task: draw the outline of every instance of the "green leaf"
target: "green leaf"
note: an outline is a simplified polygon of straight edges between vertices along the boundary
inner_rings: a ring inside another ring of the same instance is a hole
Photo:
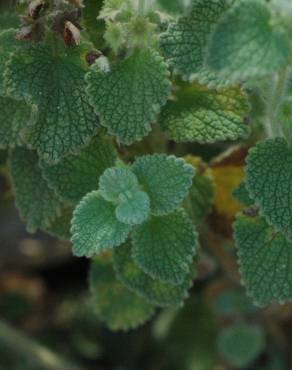
[[[292,299],[292,265],[291,252],[292,244],[280,233],[276,233],[266,222],[263,218],[255,217],[251,218],[243,215],[239,215],[234,225],[236,245],[237,245],[241,274],[248,293],[253,299],[257,305],[263,306],[273,301],[282,302]]]
[[[29,126],[26,135],[26,139],[33,149],[37,149],[42,158],[49,162],[56,162],[63,156],[74,152],[87,144],[97,130],[98,120],[89,104],[85,89],[85,82],[84,77],[86,69],[82,47],[65,48],[61,54],[55,54],[50,45],[42,43],[30,43],[14,53],[7,65],[6,76],[6,83],[8,92],[17,98],[23,98],[31,100],[37,106],[37,121]]]
[[[258,77],[272,73],[282,68],[287,61],[289,54],[289,43],[287,35],[273,25],[273,21],[267,3],[262,0],[239,0],[224,16],[217,26],[210,41],[209,50],[207,61],[208,66],[227,78],[231,80],[242,80],[253,77]]]
[[[150,277],[149,275],[144,273],[134,262],[131,257],[131,246],[130,242],[128,242],[114,250],[114,268],[118,278],[126,287],[155,305],[163,307],[181,305],[182,301],[187,298],[189,288],[191,287],[194,276],[193,270],[187,277],[181,285],[172,285]]]
[[[196,225],[200,224],[205,218],[211,210],[214,202],[214,196],[215,188],[213,178],[211,172],[202,161],[198,158],[190,156],[185,157],[185,159],[188,163],[193,165],[196,170],[196,176],[194,177],[192,186],[190,189],[188,197],[185,200],[183,205],[185,209]]]
[[[116,151],[112,144],[99,137],[95,137],[90,144],[90,145],[80,151],[80,153],[70,155],[60,160],[57,164],[51,165],[44,161],[41,161],[41,166],[43,170],[43,173],[50,185],[58,194],[62,198],[74,204],[78,202],[83,196],[92,191],[98,189],[99,178],[106,169],[114,165],[117,157]]]
[[[90,286],[94,307],[96,312],[102,321],[112,330],[127,330],[136,328],[152,317],[154,313],[154,307],[137,295],[131,292],[118,281],[115,276],[110,259],[94,259],[91,264],[90,274],[89,278]]]
[[[262,328],[252,325],[242,323],[238,323],[224,329],[220,333],[217,339],[217,345],[218,351],[225,360],[237,368],[245,368],[258,357],[263,350],[265,345],[265,341],[264,334]]]
[[[263,330],[261,327],[242,323],[235,323],[221,331],[217,339],[217,345],[218,351],[225,360],[236,368],[245,368],[259,356],[265,347],[265,339]]]
[[[23,132],[27,124],[31,118],[32,111],[31,106],[23,101],[18,101],[12,98],[8,97],[4,97],[0,96],[0,149],[13,148],[19,146],[23,144]]]
[[[132,225],[141,224],[146,221],[149,215],[150,209],[150,200],[148,196],[145,192],[141,191],[137,191],[131,195],[131,193],[122,195],[120,203],[116,209],[116,215],[118,220],[124,223]]]
[[[99,183],[99,190],[102,197],[107,200],[111,202],[118,202],[121,194],[128,193],[136,192],[139,188],[138,180],[131,170],[125,167],[119,168],[110,168],[106,170],[100,178]]]
[[[249,128],[244,121],[249,111],[249,106],[246,94],[241,90],[236,88],[232,89],[223,90],[219,92],[208,90],[203,87],[197,86],[192,86],[177,92],[177,100],[169,101],[162,113],[160,123],[163,129],[167,131],[172,139],[179,142],[190,141],[195,141],[201,143],[213,143],[221,140],[234,140],[247,136],[249,132]]]
[[[6,64],[6,63],[9,59],[11,53],[17,48],[20,43],[20,42],[15,39],[16,30],[10,29],[9,30],[5,30],[0,33],[0,95],[4,95],[6,92],[6,88],[4,82],[4,75]]]
[[[174,69],[176,73],[180,74],[186,79],[203,79],[208,83],[213,80],[213,84],[218,85],[224,85],[224,82],[219,80],[215,74],[207,70],[204,64],[206,53],[206,45],[212,30],[222,15],[229,7],[229,1],[223,0],[193,0],[191,10],[188,15],[179,18],[176,22],[170,23],[168,30],[160,36],[160,46],[165,55],[168,62]]]
[[[38,164],[38,157],[35,152],[22,148],[17,148],[10,153],[9,164],[13,187],[15,192],[16,204],[21,216],[26,222],[26,227],[29,232],[34,232],[38,229],[45,229],[58,214],[61,206],[61,202],[53,191],[48,186],[42,175],[41,169]]]
[[[70,240],[71,236],[70,227],[71,229],[71,220],[73,216],[73,211],[72,207],[68,206],[64,206],[61,210],[59,215],[53,220],[52,220],[51,224],[44,229],[45,232],[54,237],[56,237],[63,240]]]
[[[97,64],[93,65],[86,77],[88,85],[88,92],[91,103],[95,109],[101,120],[101,124],[108,128],[109,133],[115,135],[120,142],[128,145],[143,138],[151,129],[151,124],[156,122],[156,116],[166,101],[170,93],[170,82],[168,78],[169,74],[167,67],[163,60],[157,52],[151,49],[145,50],[137,50],[128,58],[113,66],[111,71],[107,72],[100,71]]]
[[[75,210],[73,215],[71,232],[72,236],[71,240],[73,244],[73,255],[90,257],[96,254],[120,245],[125,241],[130,231],[130,226],[122,223],[118,221],[115,215],[115,205],[103,199],[96,190],[85,196],[81,201]]]
[[[277,138],[271,139],[258,143],[255,148],[251,149],[247,158],[246,181],[247,189],[250,195],[254,200],[256,204],[260,206],[261,213],[265,216],[267,222],[277,230],[283,232],[290,240],[292,237],[292,201],[291,197],[292,189],[292,150],[284,138]]]
[[[0,30],[5,30],[11,28],[16,28],[18,27],[20,23],[20,19],[18,15],[16,13],[12,12],[0,12],[3,14],[0,14]]]
[[[246,186],[245,182],[243,182],[232,192],[233,197],[240,201],[241,203],[248,207],[253,206],[254,204],[254,200],[251,198]]]
[[[188,216],[181,209],[171,214],[164,216],[156,217],[152,217],[148,222],[141,225],[134,229],[132,237],[133,246],[132,253],[133,258],[137,265],[146,273],[152,277],[159,279],[164,282],[176,285],[182,284],[186,278],[190,271],[190,265],[196,252],[198,244],[197,235]]]
[[[157,154],[153,155],[148,155],[140,157],[133,164],[132,169],[138,179],[139,183],[143,186],[143,190],[147,193],[150,198],[151,213],[158,215],[161,215],[169,213],[176,209],[187,195],[188,191],[192,184],[192,179],[195,173],[194,168],[186,163],[183,159],[176,158],[175,156],[167,156],[163,154]]]

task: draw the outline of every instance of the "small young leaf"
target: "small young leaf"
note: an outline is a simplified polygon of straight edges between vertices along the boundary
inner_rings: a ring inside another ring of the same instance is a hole
[[[287,35],[280,30],[273,26],[270,12],[268,8],[268,4],[262,0],[239,0],[231,9],[227,11],[215,29],[211,38],[207,60],[208,66],[221,74],[231,80],[242,80],[253,77],[258,77],[272,73],[280,69],[287,61],[289,54],[289,43]]]
[[[273,301],[284,302],[292,299],[292,264],[291,253],[292,243],[287,241],[283,235],[274,231],[266,222],[263,218],[239,215],[234,225],[236,245],[237,245],[240,268],[242,275],[243,281],[249,294],[258,305],[263,306]]]
[[[73,215],[73,211],[72,207],[68,206],[64,206],[61,210],[59,215],[53,220],[52,221],[50,225],[43,229],[46,232],[50,235],[54,237],[56,237],[62,240],[70,240],[71,236],[70,227],[71,229],[71,222]]]
[[[53,191],[48,186],[46,182],[43,178],[41,170],[38,164],[38,157],[35,152],[22,148],[17,148],[10,153],[9,164],[13,187],[15,192],[16,201],[16,205],[20,212],[21,217],[26,221],[26,227],[29,232],[35,232],[38,228],[43,229],[50,225],[51,221],[55,219],[59,212],[61,206],[61,202]]]
[[[282,231],[291,241],[292,235],[292,202],[291,198],[292,188],[292,150],[284,138],[271,139],[258,143],[255,148],[251,149],[247,158],[246,183],[247,188],[250,195],[254,200],[256,204],[260,206],[261,213],[264,215],[269,224],[273,226],[278,231]]]
[[[115,135],[120,142],[126,144],[131,144],[136,141],[142,139],[151,129],[151,124],[156,122],[156,116],[166,101],[170,93],[170,82],[168,78],[169,73],[166,65],[163,60],[157,52],[148,48],[147,50],[136,50],[130,57],[114,66],[110,72],[103,72],[99,70],[97,64],[93,65],[86,78],[88,85],[88,93],[92,104],[101,120],[101,124],[108,128],[109,133]]]
[[[143,297],[148,301],[158,306],[164,307],[171,306],[179,306],[186,297],[187,299],[188,290],[191,286],[194,275],[193,271],[189,274],[181,285],[172,285],[153,278],[143,272],[134,262],[131,257],[131,246],[130,242],[128,242],[114,250],[114,268],[120,281],[131,290]]]
[[[239,323],[231,326],[221,331],[217,339],[217,343],[218,351],[225,360],[237,368],[245,368],[260,355],[264,348],[265,342],[264,333],[262,328],[252,325],[248,325],[243,323]]]
[[[117,219],[124,223],[132,225],[141,224],[146,221],[149,215],[150,209],[150,200],[148,196],[145,192],[141,191],[137,191],[132,194],[130,193],[120,196],[120,203],[116,209],[116,213]]]
[[[243,204],[248,207],[254,205],[254,201],[250,196],[248,190],[247,190],[245,182],[244,181],[233,191],[232,196],[238,200]]]
[[[208,90],[199,86],[193,86],[187,90],[179,91],[177,95],[177,100],[169,101],[162,113],[160,123],[163,129],[167,131],[172,139],[176,141],[195,141],[201,143],[213,143],[221,140],[235,140],[242,137],[246,137],[249,132],[249,128],[244,121],[249,111],[249,106],[246,94],[238,88],[223,90],[219,92]]]
[[[136,192],[139,188],[138,180],[132,171],[125,167],[120,168],[110,168],[106,170],[100,178],[99,183],[99,190],[102,197],[107,200],[111,202],[118,202],[121,194],[128,193]]]
[[[43,159],[50,162],[56,162],[63,156],[69,154],[86,145],[97,130],[98,120],[89,104],[85,91],[85,59],[82,53],[82,49],[78,47],[65,48],[62,54],[56,56],[51,45],[43,43],[29,43],[26,47],[24,46],[13,54],[7,65],[6,76],[6,85],[8,92],[17,98],[30,99],[37,107],[37,122],[29,126],[26,134],[26,138],[30,145],[39,152]]]
[[[60,197],[74,204],[78,202],[83,196],[92,191],[98,189],[99,178],[106,169],[114,165],[117,157],[116,151],[112,144],[98,137],[94,138],[89,146],[81,150],[80,153],[70,155],[62,159],[57,164],[51,165],[44,161],[40,163],[45,177],[54,190],[57,192]]]
[[[214,73],[212,73],[205,68],[204,64],[206,53],[206,44],[212,30],[225,11],[229,8],[228,1],[224,0],[193,0],[191,10],[188,15],[180,17],[176,22],[170,23],[168,30],[160,36],[160,46],[165,55],[168,62],[174,69],[186,79],[192,79],[198,77],[202,74],[205,80],[208,74],[208,80],[217,80],[216,83],[220,85],[220,82]]]
[[[157,154],[153,155],[148,155],[138,158],[133,164],[132,169],[143,188],[150,198],[151,213],[159,215],[168,214],[177,208],[186,196],[188,191],[192,184],[192,179],[195,173],[194,168],[183,160],[179,159],[174,156],[167,156],[163,154]]]
[[[107,259],[94,259],[91,264],[89,280],[94,308],[101,320],[112,330],[126,330],[133,329],[141,325],[152,317],[154,313],[154,307],[137,295],[131,292],[116,279],[112,266],[111,260]]]
[[[120,245],[125,241],[130,231],[130,226],[122,223],[118,221],[115,215],[115,205],[103,199],[96,190],[85,196],[81,201],[75,210],[73,215],[71,232],[72,236],[71,240],[73,244],[73,255],[90,257],[106,250]]]
[[[132,253],[133,258],[137,265],[146,273],[153,277],[170,284],[179,285],[183,283],[190,271],[190,265],[196,252],[198,244],[197,235],[188,216],[181,210],[180,210],[165,216],[153,217],[147,222],[134,229],[132,237],[133,248]]]
[[[31,118],[32,109],[31,106],[24,101],[18,101],[12,98],[3,96],[5,97],[0,96],[0,148],[3,149],[14,148],[15,146],[19,146],[23,144],[23,131]]]

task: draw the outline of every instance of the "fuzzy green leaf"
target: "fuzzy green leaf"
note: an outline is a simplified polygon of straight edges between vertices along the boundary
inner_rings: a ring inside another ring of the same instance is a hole
[[[54,190],[57,192],[60,197],[74,204],[78,202],[83,196],[92,191],[98,189],[99,178],[106,169],[114,165],[117,157],[116,150],[110,142],[107,142],[101,138],[98,137],[93,139],[89,146],[81,150],[80,153],[70,155],[62,159],[57,164],[51,165],[44,161],[41,161],[41,166],[45,177]]]
[[[217,344],[218,350],[222,357],[229,363],[237,368],[245,368],[258,357],[264,348],[265,342],[264,333],[262,328],[253,325],[249,325],[242,323],[238,323],[224,329],[220,333],[217,339]]]
[[[11,53],[17,48],[20,43],[20,42],[15,39],[15,35],[16,31],[12,29],[8,29],[10,30],[5,30],[0,33],[0,95],[5,95],[6,91],[6,90],[4,82],[4,75],[6,63],[7,62],[9,58]]]
[[[188,289],[191,287],[194,276],[193,270],[187,277],[181,285],[172,285],[150,277],[149,275],[144,273],[134,262],[131,257],[131,246],[130,242],[128,242],[114,250],[114,268],[120,281],[131,290],[143,297],[148,301],[154,304],[162,307],[171,306],[177,306],[181,304],[184,299],[188,297]]]
[[[31,118],[31,106],[23,101],[18,101],[12,98],[8,97],[4,97],[0,96],[0,148],[3,149],[14,148],[15,146],[19,146],[23,144],[23,131]]]
[[[250,196],[248,190],[247,190],[245,182],[243,182],[232,192],[233,197],[240,201],[241,203],[248,207],[254,205],[254,201],[253,200]]]
[[[16,28],[19,26],[20,22],[20,18],[16,13],[9,11],[10,12],[5,12],[5,10],[2,14],[2,10],[0,16],[0,30],[5,30],[11,28]]]
[[[16,199],[16,205],[20,212],[21,217],[26,221],[26,227],[29,232],[35,232],[38,228],[43,229],[49,226],[51,222],[55,219],[59,212],[61,206],[61,202],[53,191],[48,186],[42,175],[41,169],[38,164],[38,157],[35,152],[22,148],[17,148],[10,153],[9,164],[11,176]]]
[[[235,235],[242,278],[248,293],[258,305],[262,306],[274,301],[280,302],[284,302],[292,299],[292,262],[291,253],[292,243],[287,241],[285,237],[280,233],[276,233],[266,222],[263,218],[239,215],[234,225]]]
[[[72,207],[68,206],[64,206],[61,210],[59,214],[44,230],[46,232],[50,235],[54,237],[56,237],[62,240],[70,240],[71,236],[70,227],[71,229],[71,222],[73,215],[73,211]]]
[[[144,190],[150,198],[151,213],[158,215],[161,215],[169,213],[177,208],[186,196],[192,184],[192,179],[195,173],[194,168],[186,163],[183,159],[176,158],[175,156],[167,156],[163,154],[156,154],[154,155],[148,155],[138,158],[133,164],[132,168]]]
[[[71,232],[72,236],[73,250],[74,255],[90,257],[96,254],[120,245],[126,240],[130,230],[130,226],[122,223],[118,221],[115,215],[115,205],[103,199],[97,191],[93,191],[83,198],[75,210],[73,215]]]
[[[116,213],[117,219],[124,223],[132,225],[141,224],[146,221],[149,215],[150,209],[150,200],[148,196],[145,192],[141,191],[137,191],[131,195],[131,193],[120,195],[120,203],[116,209]]]
[[[118,202],[121,195],[125,193],[131,193],[137,191],[139,187],[138,181],[136,177],[131,170],[125,167],[119,168],[110,168],[106,170],[100,178],[99,183],[99,190],[102,197],[107,200],[113,202]]]
[[[261,212],[265,217],[269,224],[277,230],[283,232],[291,241],[292,235],[292,200],[291,196],[292,190],[292,150],[284,138],[271,139],[258,143],[255,148],[251,149],[247,158],[246,184],[249,194],[260,207]]]
[[[109,133],[115,135],[120,143],[129,144],[142,139],[151,129],[151,124],[155,123],[157,114],[165,103],[170,93],[170,82],[168,78],[169,73],[166,65],[163,60],[156,51],[149,49],[146,50],[137,50],[127,59],[113,66],[111,71],[107,72],[100,71],[97,64],[93,65],[91,71],[87,74],[88,92],[91,102],[101,120],[101,124],[108,128]]]
[[[188,216],[181,210],[168,215],[157,217],[153,217],[146,223],[134,229],[132,237],[133,246],[132,253],[133,258],[137,265],[146,273],[152,277],[159,279],[164,282],[176,285],[182,284],[186,278],[190,271],[190,265],[196,252],[198,243],[197,235]]]
[[[209,45],[209,51],[207,61],[208,66],[227,78],[231,80],[242,80],[248,78],[266,75],[278,70],[287,62],[289,51],[289,44],[287,35],[277,28],[273,26],[273,22],[267,3],[263,0],[240,0],[226,13],[215,29]]]
[[[38,150],[43,159],[50,162],[56,162],[63,156],[69,154],[86,145],[97,130],[98,120],[89,104],[85,89],[85,82],[84,77],[86,69],[84,56],[80,47],[64,48],[62,54],[55,55],[50,45],[42,43],[30,44],[18,50],[7,64],[6,77],[6,84],[8,92],[14,97],[30,99],[37,107],[37,121],[28,128],[26,138],[31,147]]]
[[[228,140],[235,140],[242,137],[246,137],[249,132],[249,128],[244,121],[249,111],[249,106],[246,94],[239,89],[229,89],[218,92],[209,90],[199,86],[195,86],[188,89],[179,91],[177,95],[177,100],[169,101],[162,113],[160,123],[163,129],[167,131],[172,139],[179,142],[190,141],[195,141],[201,143],[213,143],[217,141]]]
[[[116,279],[112,266],[111,260],[107,259],[96,259],[91,262],[90,277],[90,287],[94,308],[100,319],[112,330],[127,330],[136,328],[152,317],[154,313],[154,309],[153,306],[137,295],[131,292]]]
[[[212,30],[222,15],[229,7],[229,1],[223,0],[193,0],[191,11],[185,16],[180,17],[176,22],[170,23],[168,30],[160,36],[160,46],[165,55],[168,62],[174,69],[186,79],[200,79],[200,75],[208,84],[212,79],[216,86],[224,82],[220,81],[215,74],[207,70],[204,64],[206,53],[206,45]]]

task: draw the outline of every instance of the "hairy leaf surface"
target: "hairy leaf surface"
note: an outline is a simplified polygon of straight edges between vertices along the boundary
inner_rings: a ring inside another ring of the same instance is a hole
[[[199,86],[193,86],[190,88],[179,91],[175,100],[168,102],[164,110],[162,111],[160,123],[163,129],[167,131],[172,139],[179,142],[194,141],[201,143],[213,143],[221,140],[234,140],[247,136],[249,132],[249,128],[244,121],[249,111],[249,107],[247,97],[240,89],[229,89],[218,92],[209,90]]]
[[[149,215],[150,209],[150,200],[148,196],[145,192],[141,191],[137,191],[133,193],[122,194],[120,197],[120,203],[116,209],[116,213],[117,219],[124,223],[132,225],[141,224],[146,221]]]
[[[251,149],[247,158],[246,185],[251,197],[253,198],[256,204],[260,206],[261,213],[264,215],[270,225],[273,225],[276,230],[281,230],[291,241],[292,234],[292,150],[284,138],[271,139],[258,143],[255,148]]]
[[[114,268],[119,279],[126,286],[130,289],[154,304],[162,307],[171,306],[177,306],[181,304],[183,300],[187,298],[188,294],[188,289],[191,287],[194,276],[193,270],[187,277],[181,285],[174,285],[165,283],[146,274],[135,264],[131,257],[131,246],[130,242],[128,242],[114,250]]]
[[[117,154],[115,149],[111,143],[106,141],[98,137],[93,139],[89,146],[81,150],[80,153],[70,155],[62,159],[56,164],[51,165],[44,161],[41,161],[41,166],[45,177],[54,190],[64,199],[74,204],[80,200],[83,196],[92,191],[98,189],[99,178],[106,169],[114,165],[117,157]]]
[[[90,287],[94,308],[101,320],[112,330],[127,330],[136,328],[152,317],[154,313],[154,307],[142,298],[130,291],[117,280],[113,270],[111,261],[108,259],[94,259],[91,264],[90,274],[89,278],[90,282]]]
[[[190,265],[196,252],[198,242],[196,233],[189,218],[182,210],[180,210],[165,216],[153,217],[147,222],[134,229],[132,237],[133,246],[132,253],[133,259],[142,270],[154,278],[157,278],[164,282],[176,285],[182,284],[190,272]]]
[[[138,158],[133,164],[132,168],[144,190],[150,198],[151,213],[152,212],[157,215],[167,214],[176,209],[186,196],[188,191],[192,184],[192,179],[195,173],[194,168],[186,163],[183,159],[179,159],[174,156],[169,156],[162,154],[156,154],[154,155],[148,155]]]
[[[26,227],[29,232],[34,232],[38,229],[44,229],[49,226],[58,214],[61,206],[61,202],[53,190],[50,189],[47,183],[42,176],[42,172],[38,164],[38,156],[34,151],[30,151],[24,148],[17,148],[10,153],[9,164],[13,187],[15,192],[16,204],[21,216],[26,222]]]
[[[71,236],[71,231],[70,233],[71,226],[71,222],[73,215],[73,210],[71,206],[63,206],[56,218],[51,221],[50,225],[49,225],[43,230],[46,232],[50,235],[58,238],[62,240],[70,240]]]
[[[280,69],[287,61],[289,53],[289,45],[287,35],[277,28],[273,26],[273,21],[267,3],[262,0],[240,0],[226,13],[215,29],[210,42],[207,63],[209,67],[220,73],[227,78],[231,80],[241,80],[252,77],[261,76],[271,73]]]
[[[13,55],[7,66],[6,75],[6,83],[9,93],[18,98],[30,99],[37,106],[37,121],[28,128],[26,138],[32,148],[37,149],[43,159],[49,162],[56,162],[63,156],[69,154],[86,145],[97,130],[98,120],[94,113],[93,109],[90,105],[85,90],[85,60],[80,47],[66,48],[62,54],[55,54],[51,45],[43,43],[28,44]]]
[[[103,199],[97,191],[93,191],[83,198],[75,210],[73,215],[71,232],[72,236],[73,250],[74,255],[90,257],[96,254],[112,248],[118,246],[126,240],[130,230],[130,226],[120,222],[116,217],[115,212],[115,205]]]
[[[239,215],[234,225],[235,235],[242,278],[248,293],[258,305],[263,306],[275,301],[280,302],[284,302],[292,299],[292,258],[291,253],[292,243],[287,241],[285,237],[280,233],[276,233],[266,222],[263,218],[256,217],[252,218],[245,216]]]
[[[168,77],[169,73],[166,65],[163,60],[155,50],[148,49],[146,50],[137,50],[128,58],[113,66],[111,71],[107,72],[100,71],[97,64],[93,65],[91,71],[87,74],[88,92],[91,102],[101,120],[101,124],[108,128],[109,133],[115,135],[118,140],[124,144],[131,144],[136,141],[142,139],[151,129],[151,124],[156,122],[156,116],[166,101],[170,93],[170,83]]]

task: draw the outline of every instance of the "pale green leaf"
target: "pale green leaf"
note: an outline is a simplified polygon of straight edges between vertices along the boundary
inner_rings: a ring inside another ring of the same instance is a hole
[[[31,100],[37,107],[37,121],[27,129],[26,138],[31,147],[38,150],[43,159],[50,162],[56,162],[63,156],[69,154],[86,145],[97,130],[98,120],[88,100],[85,90],[85,82],[84,77],[86,70],[82,47],[66,48],[59,54],[54,54],[53,48],[49,44],[41,43],[30,43],[14,53],[7,65],[6,76],[6,84],[8,92],[17,98],[23,98]]]
[[[24,101],[19,101],[9,97],[5,97],[0,96],[0,149],[13,148],[21,145],[24,143],[23,138],[23,132],[26,126],[31,118],[32,110],[31,106]]]
[[[137,191],[139,187],[138,181],[136,177],[133,172],[129,169],[125,167],[121,167],[119,168],[108,168],[103,174],[100,178],[99,183],[99,190],[102,197],[107,200],[113,202],[118,202],[121,194],[131,193]]]
[[[150,202],[151,212],[157,215],[161,215],[169,213],[177,208],[186,196],[192,184],[192,180],[195,173],[194,168],[186,163],[183,159],[176,158],[175,156],[169,156],[162,154],[157,154],[153,155],[148,155],[140,157],[133,164],[132,169],[143,188],[150,198]]]
[[[230,0],[193,0],[191,9],[188,14],[179,18],[176,22],[170,23],[168,30],[160,36],[160,46],[165,55],[168,62],[174,69],[178,73],[187,79],[198,79],[207,84],[220,85],[227,83],[219,80],[215,73],[208,71],[205,66],[206,49],[206,45],[212,30],[222,15],[229,7]]]
[[[172,139],[180,142],[195,141],[201,143],[213,143],[217,141],[230,140],[234,140],[247,136],[249,132],[249,127],[244,121],[249,112],[249,106],[246,94],[241,90],[236,88],[223,90],[219,92],[206,89],[199,86],[192,86],[192,87],[178,91],[176,100],[169,101],[162,113],[160,123],[163,129],[167,131]]]
[[[283,232],[290,240],[292,236],[292,150],[284,138],[274,138],[258,143],[255,148],[251,149],[247,158],[246,181],[247,190],[256,204],[260,206],[260,210],[270,224],[277,230]]]
[[[133,193],[123,194],[120,197],[120,203],[116,209],[116,213],[117,219],[124,223],[132,225],[141,224],[146,221],[149,215],[150,209],[150,200],[148,196],[145,192],[141,191],[137,191]]]
[[[131,292],[116,279],[110,259],[94,259],[91,264],[89,280],[93,306],[100,319],[112,330],[126,330],[133,329],[141,325],[150,319],[154,313],[154,307],[139,296]]]
[[[143,271],[151,276],[164,282],[176,285],[182,284],[190,272],[190,265],[196,252],[198,245],[197,235],[190,220],[182,210],[180,210],[165,216],[153,217],[147,222],[134,229],[132,236],[133,249],[132,250],[132,255],[135,262]]]
[[[58,214],[61,206],[61,202],[54,192],[48,186],[42,175],[41,169],[38,164],[38,157],[35,152],[22,148],[17,148],[10,153],[9,164],[13,188],[15,193],[16,205],[19,210],[21,216],[26,222],[26,227],[29,232],[35,232],[38,228],[43,229],[50,225]]]
[[[146,299],[150,302],[161,307],[181,305],[183,300],[187,298],[189,288],[191,287],[194,276],[193,270],[187,277],[181,285],[172,285],[150,277],[149,275],[144,273],[134,262],[131,257],[131,246],[130,242],[128,242],[114,250],[114,268],[119,279],[126,286],[130,289]]]
[[[60,197],[72,203],[78,202],[83,196],[92,191],[98,189],[99,178],[106,169],[114,165],[117,157],[116,151],[113,145],[100,137],[95,137],[90,144],[90,145],[81,150],[78,154],[73,154],[65,157],[56,164],[51,165],[44,161],[41,161],[41,166],[45,177],[54,190],[58,193]]]
[[[208,66],[227,78],[231,80],[242,80],[253,77],[258,77],[275,72],[283,67],[287,62],[289,54],[289,43],[287,35],[273,25],[273,20],[269,10],[267,2],[263,0],[239,0],[224,16],[215,29],[209,45],[209,50],[207,61]]]
[[[91,71],[87,74],[86,78],[88,85],[88,93],[92,104],[101,120],[101,124],[108,128],[109,133],[115,135],[119,142],[126,144],[130,144],[141,139],[151,131],[151,124],[155,123],[157,114],[165,103],[170,93],[170,82],[168,78],[169,73],[166,65],[163,60],[157,52],[150,49],[144,50],[137,50],[128,58],[112,66],[111,71],[107,72],[100,71],[97,64],[93,65]]]
[[[90,257],[94,255],[122,244],[126,239],[130,231],[130,226],[122,223],[118,221],[115,215],[115,205],[103,199],[97,191],[93,191],[84,197],[76,208],[73,215],[71,232],[72,236],[71,240],[73,244],[73,255]]]
[[[243,323],[237,323],[224,329],[219,334],[217,341],[217,347],[220,354],[228,363],[238,368],[245,368],[259,356],[264,349],[265,343],[264,333],[261,327]]]
[[[70,240],[71,236],[70,227],[71,229],[71,222],[73,215],[73,210],[71,206],[64,206],[60,211],[56,218],[51,221],[50,225],[43,229],[46,232],[50,235],[58,238],[62,240]]]
[[[274,301],[280,302],[284,302],[292,299],[292,260],[291,253],[292,243],[287,241],[285,237],[280,233],[276,233],[266,222],[263,218],[239,215],[234,225],[236,243],[238,251],[239,263],[243,281],[246,287],[248,293],[253,299],[255,303],[261,306],[266,305]]]

